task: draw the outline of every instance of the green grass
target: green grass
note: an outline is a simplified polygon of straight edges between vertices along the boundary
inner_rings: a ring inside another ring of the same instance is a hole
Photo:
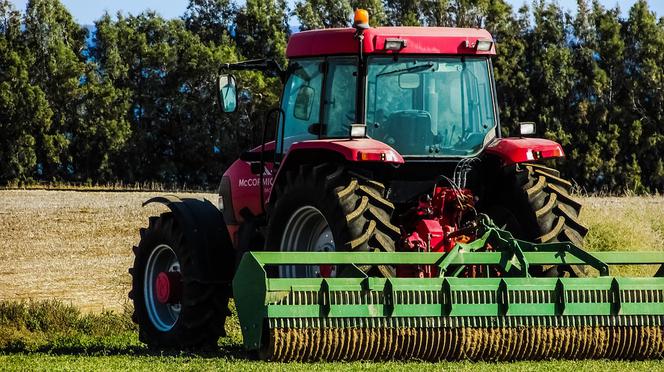
[[[496,363],[482,362],[478,363],[462,362],[429,363],[417,362],[394,362],[374,363],[364,362],[342,363],[270,363],[211,356],[182,355],[178,356],[130,355],[96,356],[32,354],[15,354],[13,355],[0,355],[0,368],[11,370],[24,370],[28,365],[30,370],[88,370],[92,371],[107,370],[141,371],[208,370],[277,371],[285,370],[316,371],[332,370],[337,371],[354,371],[358,370],[375,371],[434,370],[459,372],[488,370],[495,371],[596,371],[600,372],[619,371],[655,371],[664,369],[664,362],[658,361],[628,362],[602,361],[557,361]]]
[[[233,317],[227,325],[228,337],[220,339],[218,352],[204,354],[155,352],[148,349],[138,341],[136,330],[129,317],[131,308],[122,313],[82,314],[74,307],[54,301],[40,302],[0,302],[0,370],[88,370],[161,371],[184,370],[232,370],[265,371],[290,369],[297,370],[333,370],[337,371],[360,370],[432,370],[469,371],[485,370],[500,371],[569,371],[573,370],[606,372],[611,371],[638,370],[651,371],[664,369],[664,361],[554,361],[498,363],[486,362],[452,362],[430,363],[416,361],[398,362],[302,363],[269,363],[254,360],[252,356],[243,351],[237,318]]]
[[[590,229],[586,237],[584,248],[590,251],[664,251],[664,199],[659,196],[646,196],[642,197],[587,197],[580,200],[584,206],[581,215],[581,220]],[[623,276],[652,276],[659,267],[653,266],[635,266],[629,267],[620,266],[611,268],[612,274]]]
[[[144,346],[137,340],[136,327],[131,321],[128,310],[122,314],[107,312],[96,314],[81,314],[77,308],[55,301],[43,301],[39,302],[0,302],[0,353],[31,352],[109,354],[118,353],[132,353],[144,350]]]

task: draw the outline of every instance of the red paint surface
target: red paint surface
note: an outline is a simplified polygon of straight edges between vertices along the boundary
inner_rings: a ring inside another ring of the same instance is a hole
[[[260,203],[260,175],[252,173],[250,163],[242,160],[236,160],[226,171],[224,175],[230,177],[231,193],[235,218],[240,224],[243,220],[239,211],[246,207],[252,214],[257,215],[262,214],[262,209]],[[265,162],[266,169],[263,177],[265,201],[267,200],[272,187],[273,175],[272,173],[273,163]],[[251,151],[260,151],[259,147]]]
[[[482,52],[475,50],[474,45],[478,39],[494,40],[487,30],[466,28],[426,27],[379,27],[367,29],[364,33],[365,38],[363,54],[393,54],[393,51],[384,50],[385,40],[389,38],[401,39],[406,41],[406,46],[397,53],[402,54],[427,54],[436,55],[441,54],[454,55],[458,54],[469,55],[496,55],[495,46],[492,46],[491,51]],[[291,58],[343,54],[355,54],[359,51],[357,41],[354,37],[355,29],[351,28],[306,31],[294,34],[290,37],[287,49],[287,57]],[[474,47],[467,47],[467,42]]]
[[[298,151],[309,150],[320,150],[336,152],[349,161],[376,161],[385,163],[400,164],[404,163],[404,159],[398,152],[388,145],[382,142],[369,138],[360,138],[358,139],[324,139],[299,142],[293,144],[283,162],[285,164],[290,155]],[[362,159],[363,155],[366,160]]]
[[[496,155],[503,159],[503,164],[507,165],[549,158],[564,157],[564,152],[560,144],[551,140],[534,138],[502,138],[495,141],[486,147],[485,152]]]
[[[225,221],[232,241],[235,248],[237,248],[238,240],[237,241],[239,227],[244,220],[239,212],[245,207],[254,215],[259,215],[263,212],[260,203],[260,176],[251,172],[250,162],[245,161],[238,159],[227,169],[223,176],[229,177],[230,183],[230,190],[233,208],[234,216],[236,223],[230,223],[233,221]],[[265,201],[268,197],[271,190],[273,177],[272,170],[273,167],[272,158],[268,158],[265,163],[266,171],[263,178]],[[265,150],[270,151],[274,149],[274,141],[265,144]],[[252,152],[261,152],[260,146],[250,150]]]

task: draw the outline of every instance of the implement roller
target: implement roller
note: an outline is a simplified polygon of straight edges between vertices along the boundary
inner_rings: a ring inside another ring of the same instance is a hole
[[[664,351],[664,282],[663,273],[664,254],[660,252],[586,252],[569,243],[536,244],[514,239],[508,232],[485,226],[483,236],[470,244],[459,243],[449,253],[310,253],[250,252],[243,257],[234,281],[234,293],[246,349],[259,351],[261,358],[274,361],[401,360],[406,359],[437,360],[534,360],[554,358],[575,359],[638,359],[661,358]],[[269,277],[269,268],[282,265],[337,265],[355,268],[353,277],[285,279]],[[429,265],[438,268],[440,275],[434,278],[383,278],[364,275],[359,265]],[[587,265],[599,273],[598,277],[556,278],[534,278],[529,275],[528,265]],[[629,278],[610,276],[612,265],[661,265],[655,277]],[[469,266],[483,266],[504,273],[504,277],[461,277]]]

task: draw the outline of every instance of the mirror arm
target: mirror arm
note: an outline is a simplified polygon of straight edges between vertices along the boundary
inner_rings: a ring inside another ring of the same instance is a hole
[[[227,71],[236,71],[255,70],[263,72],[271,76],[276,76],[280,78],[283,83],[286,77],[286,70],[284,70],[278,62],[273,59],[255,59],[253,60],[249,60],[233,63],[222,64],[220,68],[220,73]]]

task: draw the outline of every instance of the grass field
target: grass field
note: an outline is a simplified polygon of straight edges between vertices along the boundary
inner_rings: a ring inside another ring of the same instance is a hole
[[[286,366],[251,361],[241,348],[241,341],[236,320],[227,326],[230,337],[220,340],[220,352],[210,355],[153,355],[138,342],[134,326],[129,319],[130,307],[126,298],[129,282],[128,268],[132,263],[131,246],[138,242],[138,229],[146,223],[148,216],[164,211],[163,207],[154,205],[141,209],[141,202],[161,192],[92,192],[29,190],[0,191],[0,258],[4,264],[0,268],[0,369],[70,370],[127,369],[135,370],[210,369],[277,370]],[[591,229],[585,245],[589,250],[664,250],[664,197],[638,197],[606,198],[588,197],[581,200],[586,206],[581,218]],[[352,363],[288,365],[301,370],[401,370],[405,369],[470,370],[480,369],[503,370],[664,370],[664,363],[657,362],[551,361],[552,362],[494,363]],[[620,270],[637,275],[650,275],[655,269]],[[186,194],[192,196],[216,200],[215,194]]]
[[[413,370],[426,371],[430,370],[459,372],[494,371],[516,372],[523,371],[547,371],[551,372],[588,371],[603,372],[644,371],[662,371],[664,364],[657,361],[633,362],[583,361],[556,361],[501,363],[486,363],[454,362],[433,364],[420,362],[410,362],[406,363],[396,362],[375,363],[361,362],[325,364],[321,363],[310,364],[292,363],[294,364],[266,363],[202,356],[163,356],[141,355],[136,356],[118,355],[109,356],[41,355],[22,355],[0,356],[0,365],[8,369],[22,370],[29,366],[30,370],[52,371],[57,370],[87,370],[91,371],[106,370],[145,371],[182,371],[205,370],[240,371],[281,371],[286,370],[309,371],[324,371],[328,370],[341,371],[398,371]]]

